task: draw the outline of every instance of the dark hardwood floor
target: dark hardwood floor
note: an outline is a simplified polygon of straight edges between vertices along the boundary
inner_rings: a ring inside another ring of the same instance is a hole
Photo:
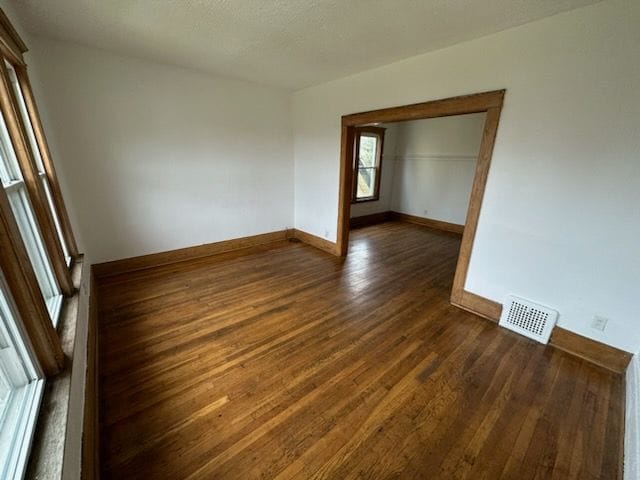
[[[101,463],[104,479],[252,479],[257,478],[478,479],[615,479],[621,476],[624,386],[622,377],[549,347],[544,347],[449,305],[449,295],[460,238],[411,224],[392,222],[352,231],[349,258],[342,260],[300,243],[281,242],[169,266],[105,278],[99,284]]]

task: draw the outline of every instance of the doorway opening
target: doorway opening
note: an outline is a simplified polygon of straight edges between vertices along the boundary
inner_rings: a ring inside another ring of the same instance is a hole
[[[384,131],[380,124],[463,115],[484,113],[484,125],[471,186],[459,253],[451,293],[451,304],[488,318],[496,318],[495,304],[464,289],[493,150],[503,102],[505,90],[494,91],[456,97],[428,102],[347,115],[342,117],[340,189],[337,236],[337,251],[342,256],[346,256],[348,250],[351,210],[353,205],[363,202],[379,200],[381,175],[383,164],[382,151],[384,143]]]

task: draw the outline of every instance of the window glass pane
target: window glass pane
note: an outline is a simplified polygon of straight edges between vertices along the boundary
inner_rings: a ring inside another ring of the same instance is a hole
[[[12,65],[5,61],[7,67],[12,86],[18,103],[20,115],[24,123],[28,138],[29,143],[35,159],[39,175],[42,181],[47,198],[47,205],[52,215],[56,229],[57,236],[61,244],[67,264],[69,265],[71,260],[60,224],[57,212],[54,204],[40,151],[35,137],[35,133],[28,112],[22,91],[15,71]]]
[[[361,167],[358,171],[357,188],[357,198],[366,198],[374,196],[375,192],[375,185],[377,169],[375,168],[365,168]]]
[[[11,145],[10,138],[3,118],[0,114],[0,180],[5,188],[13,183],[22,181],[22,176],[14,153],[12,148],[7,147]]]
[[[4,120],[0,114],[0,162],[4,167],[0,172],[2,176],[2,182],[7,195],[23,241],[50,314],[53,324],[57,323],[61,305],[62,295],[57,283],[38,228],[34,217],[32,208],[28,198],[23,180],[17,167],[17,161]]]
[[[69,253],[67,245],[61,228],[59,219],[53,201],[53,199],[49,185],[48,179],[45,173],[41,173],[40,176],[46,195],[47,202],[53,217],[55,227],[58,238],[61,244],[66,263],[70,266],[71,257]]]
[[[377,137],[373,136],[368,136],[364,134],[360,136],[359,153],[359,167],[372,167],[376,166],[377,141],[378,141]]]
[[[39,173],[44,173],[45,171],[44,166],[38,146],[35,135],[27,109],[19,82],[13,66],[5,61],[14,93],[16,97],[19,109],[19,112],[25,126],[29,143],[34,156],[37,168]]]
[[[11,182],[11,175],[7,169],[7,168],[4,163],[5,162],[0,162],[0,176],[1,182],[4,187],[8,186]]]
[[[40,238],[38,234],[30,207],[24,188],[19,188],[8,192],[8,197],[23,240],[27,249],[28,254],[33,265],[41,289],[46,300],[58,294],[58,289],[52,274],[50,275],[50,266]]]
[[[0,273],[0,479],[18,479],[22,478],[35,425],[44,383],[42,373],[33,359],[34,357],[15,313],[15,309],[10,299],[6,285]]]

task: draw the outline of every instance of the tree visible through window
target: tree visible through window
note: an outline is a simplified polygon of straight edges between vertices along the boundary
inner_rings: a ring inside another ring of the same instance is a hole
[[[354,154],[354,176],[353,193],[352,198],[354,202],[358,202],[376,200],[379,198],[379,194],[382,152],[384,136],[384,129],[377,127],[361,127],[356,130]]]

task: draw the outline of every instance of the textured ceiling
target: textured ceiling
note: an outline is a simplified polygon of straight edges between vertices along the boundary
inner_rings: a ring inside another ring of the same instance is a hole
[[[293,89],[313,85],[495,32],[581,6],[596,3],[595,0],[57,0],[9,0],[28,32],[41,36],[71,41],[112,51],[223,75]]]

